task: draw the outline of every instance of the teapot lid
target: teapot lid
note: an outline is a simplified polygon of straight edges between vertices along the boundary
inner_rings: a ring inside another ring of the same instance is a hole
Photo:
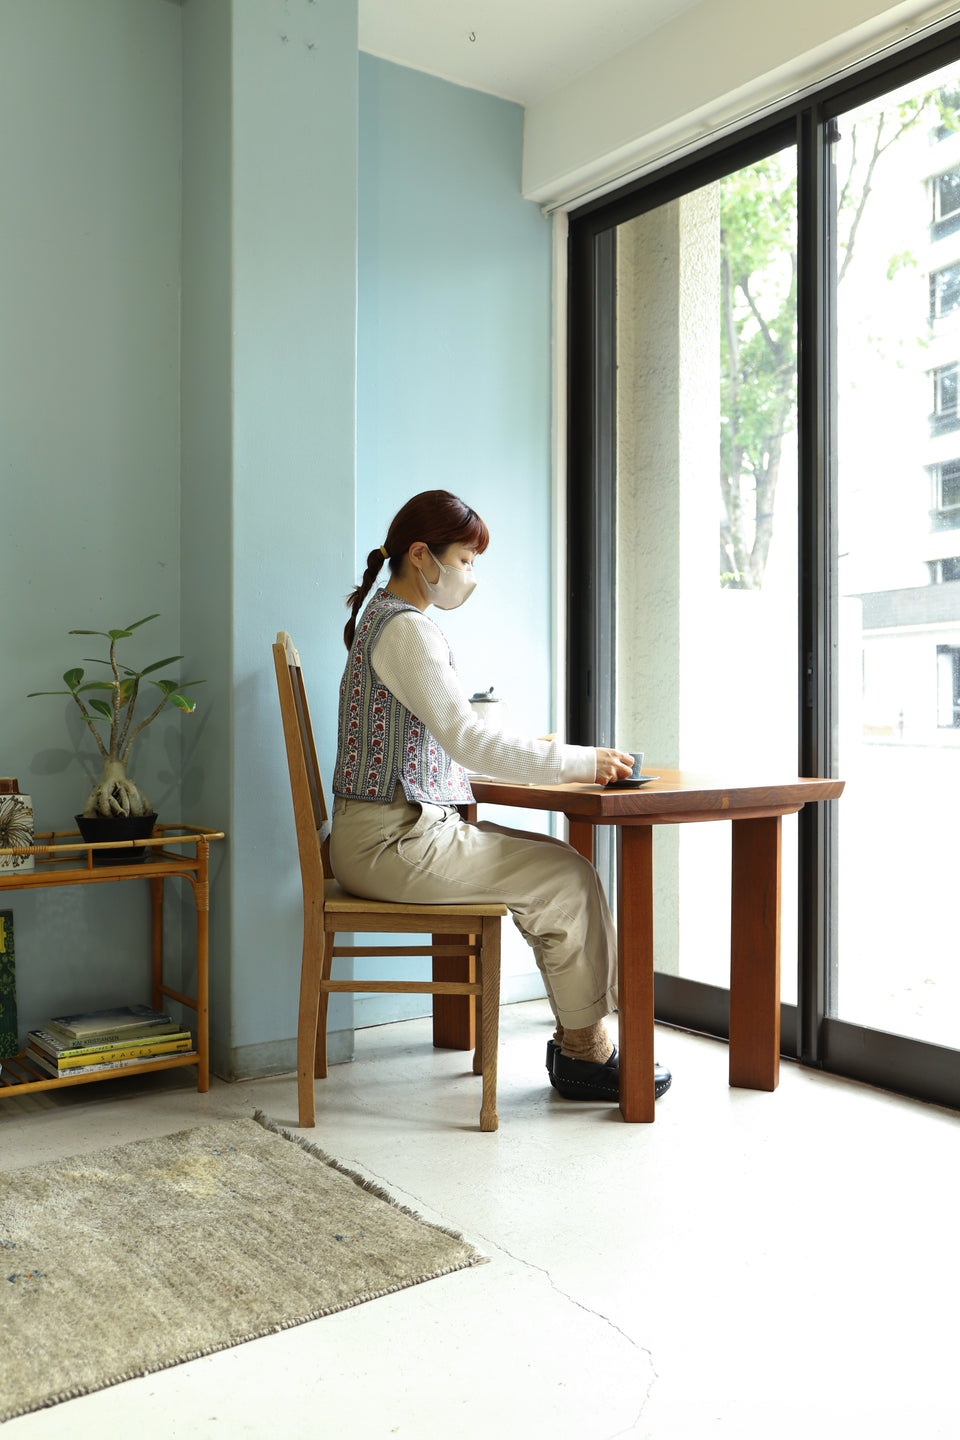
[[[19,794],[19,787],[17,778],[0,778],[0,794],[10,795],[11,794]]]
[[[474,693],[469,699],[469,703],[493,703],[495,704],[502,703],[501,698],[494,695],[494,687],[492,685],[488,691]]]

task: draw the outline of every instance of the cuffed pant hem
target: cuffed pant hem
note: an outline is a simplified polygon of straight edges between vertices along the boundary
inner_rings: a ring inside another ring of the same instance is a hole
[[[617,1011],[617,997],[615,991],[610,991],[591,1006],[572,1011],[555,1010],[556,1018],[565,1029],[582,1029]]]

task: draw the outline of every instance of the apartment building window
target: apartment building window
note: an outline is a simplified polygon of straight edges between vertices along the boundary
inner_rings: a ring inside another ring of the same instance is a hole
[[[960,262],[930,273],[930,320],[942,318],[956,311],[960,306]]]
[[[960,458],[929,466],[933,487],[933,506],[931,512],[932,530],[946,530],[960,528]]]
[[[932,182],[933,208],[932,239],[937,239],[949,234],[960,228],[960,169],[954,168],[935,177]]]
[[[930,577],[930,584],[946,583],[960,580],[960,557],[949,557],[926,562]]]
[[[933,411],[930,418],[931,434],[945,433],[960,426],[960,415],[958,415],[958,382],[960,382],[960,366],[955,363],[933,369]]]
[[[937,645],[937,674],[938,728],[960,728],[960,647],[944,645]]]
[[[960,112],[960,85],[940,88],[936,97],[941,116],[940,124],[933,130],[932,139],[936,142],[943,141],[958,132],[958,112]]]

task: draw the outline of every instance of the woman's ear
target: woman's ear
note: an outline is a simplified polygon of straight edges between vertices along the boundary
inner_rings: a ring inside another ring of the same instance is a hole
[[[407,553],[409,558],[418,566],[423,563],[426,557],[428,548],[425,542],[417,541],[409,545]]]

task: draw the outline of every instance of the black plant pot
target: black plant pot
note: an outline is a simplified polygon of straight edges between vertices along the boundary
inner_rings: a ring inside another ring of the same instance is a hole
[[[138,816],[92,817],[77,815],[75,819],[82,838],[89,843],[117,842],[148,838],[152,836],[157,818],[156,814]],[[96,850],[92,852],[94,865],[132,864],[142,862],[148,853],[153,853],[155,847],[134,846],[112,849]]]

